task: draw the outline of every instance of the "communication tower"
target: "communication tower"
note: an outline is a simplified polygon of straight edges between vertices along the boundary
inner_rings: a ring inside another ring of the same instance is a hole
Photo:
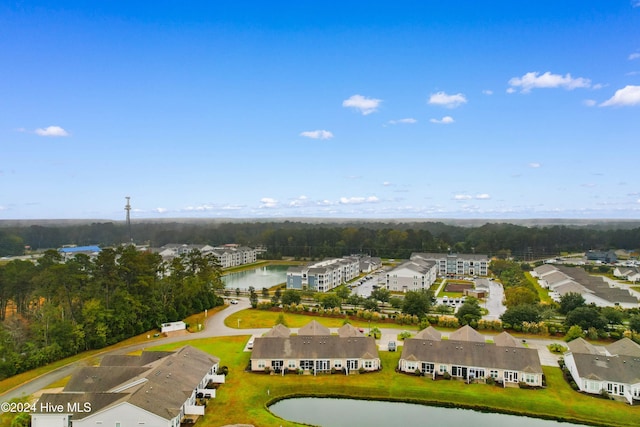
[[[125,206],[126,216],[126,224],[128,232],[130,242],[134,241],[133,240],[131,231],[131,227],[130,210],[131,212],[130,198],[129,196],[125,196],[126,200],[127,201]]]

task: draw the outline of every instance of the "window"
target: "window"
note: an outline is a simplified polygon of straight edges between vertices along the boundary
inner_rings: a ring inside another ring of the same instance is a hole
[[[447,365],[440,365],[439,368],[439,372],[442,374],[446,372],[447,372]]]
[[[434,364],[432,363],[422,363],[422,372],[426,374],[432,374],[434,371]]]
[[[415,371],[417,368],[417,362],[406,362],[406,367],[407,371]]]
[[[367,369],[372,369],[373,367],[373,361],[369,360],[365,360],[364,363],[364,368]]]
[[[296,364],[295,360],[289,360],[288,363],[288,368],[290,369],[294,369],[296,368]]]
[[[494,379],[497,379],[498,377],[498,371],[496,370],[490,370],[490,377]]]
[[[342,360],[335,360],[334,363],[334,367],[338,369],[341,369],[342,367]]]
[[[533,374],[525,374],[525,382],[529,384],[532,384],[537,382],[537,376]]]
[[[304,370],[308,370],[312,369],[314,364],[313,361],[314,360],[301,360],[300,363],[300,368]]]
[[[260,369],[264,369],[266,365],[264,360],[259,360],[258,363],[258,368]]]
[[[350,370],[357,370],[358,368],[358,360],[356,359],[349,359],[351,360],[347,360],[347,368]]]

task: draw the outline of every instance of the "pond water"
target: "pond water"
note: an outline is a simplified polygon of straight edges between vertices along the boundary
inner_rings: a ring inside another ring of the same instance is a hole
[[[252,285],[258,293],[263,288],[269,288],[276,285],[286,283],[286,272],[289,266],[283,265],[272,265],[270,266],[265,266],[254,269],[231,273],[222,277],[222,281],[224,282],[227,289],[234,290],[238,288],[242,290],[247,290]]]
[[[575,427],[577,424],[562,423],[554,421],[510,415],[480,412],[466,409],[447,408],[395,402],[326,398],[292,398],[280,401],[269,407],[270,411],[280,417],[287,420],[322,427],[348,427],[359,426],[376,427],[380,426],[389,427],[397,426],[406,427],[440,426],[487,427],[509,426],[528,427]]]

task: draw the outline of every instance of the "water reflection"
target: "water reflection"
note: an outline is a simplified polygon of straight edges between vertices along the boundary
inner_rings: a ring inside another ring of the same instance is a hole
[[[286,283],[286,272],[289,266],[283,265],[273,265],[271,266],[265,266],[249,270],[231,273],[222,277],[222,279],[227,289],[233,290],[238,288],[246,291],[251,285],[258,291],[264,287],[269,288],[276,285]]]

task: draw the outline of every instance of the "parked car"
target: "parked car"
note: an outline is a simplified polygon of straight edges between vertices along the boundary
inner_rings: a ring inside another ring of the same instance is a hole
[[[229,303],[236,305],[234,304],[238,304],[238,300],[234,299],[233,299],[229,301],[231,302]]]
[[[253,347],[254,341],[254,337],[251,337],[248,342],[247,345],[247,349],[252,349]]]
[[[388,351],[396,351],[396,342],[394,341],[389,341],[388,346]]]

